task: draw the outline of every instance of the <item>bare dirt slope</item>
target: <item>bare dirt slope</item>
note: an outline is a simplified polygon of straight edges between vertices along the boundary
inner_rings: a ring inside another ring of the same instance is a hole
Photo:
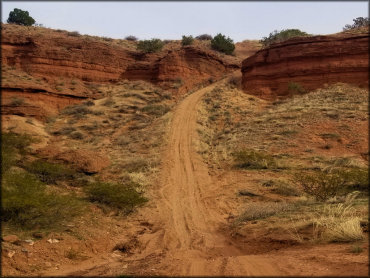
[[[235,182],[242,181],[235,173],[229,173],[227,183],[221,175],[209,174],[209,167],[197,152],[198,136],[197,124],[199,120],[197,112],[204,96],[219,86],[225,86],[229,81],[225,79],[197,91],[182,100],[173,111],[172,122],[167,137],[168,142],[163,152],[160,177],[158,183],[152,187],[148,193],[150,202],[126,221],[131,224],[126,226],[120,235],[107,233],[106,237],[101,238],[99,244],[106,246],[125,234],[131,232],[129,240],[115,251],[108,248],[90,255],[88,259],[81,262],[61,263],[57,269],[50,269],[39,274],[43,276],[98,276],[129,275],[208,276],[257,276],[310,275],[364,275],[368,268],[365,255],[345,254],[347,245],[325,245],[317,246],[285,244],[284,248],[276,248],[277,242],[259,240],[264,233],[254,231],[245,235],[246,243],[231,237],[225,231],[226,220],[237,204],[231,200],[234,188],[229,187]],[[133,229],[137,222],[144,229]],[[251,183],[245,183],[246,190],[250,190]],[[241,98],[249,98],[243,94],[240,94]]]
[[[111,258],[99,255],[79,265],[66,265],[55,271],[44,273],[46,275],[118,275],[124,273],[140,275],[272,275],[281,274],[265,256],[247,255],[221,233],[220,227],[225,221],[224,204],[214,201],[218,194],[220,183],[214,183],[208,172],[208,168],[194,148],[198,135],[196,130],[197,106],[203,95],[213,89],[219,82],[197,91],[183,100],[174,111],[168,146],[164,154],[161,182],[153,192],[156,196],[152,196],[153,203],[142,209],[140,214],[153,226],[151,234],[142,234],[137,237],[141,250],[120,262]]]

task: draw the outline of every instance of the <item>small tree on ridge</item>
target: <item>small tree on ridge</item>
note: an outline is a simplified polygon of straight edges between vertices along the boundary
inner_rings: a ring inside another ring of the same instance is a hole
[[[15,24],[27,26],[32,26],[36,21],[30,16],[28,11],[24,11],[20,9],[15,8],[14,10],[9,13],[9,17],[7,21],[7,22],[11,24]]]

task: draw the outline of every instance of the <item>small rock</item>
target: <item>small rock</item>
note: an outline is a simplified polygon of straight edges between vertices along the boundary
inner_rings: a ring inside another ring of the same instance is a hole
[[[4,236],[3,239],[2,237],[3,241],[13,243],[15,243],[19,241],[19,238],[15,235],[6,235],[8,236]]]
[[[48,239],[47,242],[52,243],[57,243],[60,241],[57,239]]]
[[[128,264],[126,264],[122,266],[122,269],[127,269],[128,268]]]
[[[43,234],[40,232],[35,232],[31,235],[35,238],[36,238],[40,239],[43,238]]]
[[[29,250],[25,248],[21,248],[23,249],[20,251],[27,253],[29,252]]]
[[[114,252],[111,254],[112,257],[117,258],[121,258],[122,256],[121,255]]]
[[[31,247],[32,246],[34,245],[34,241],[29,239],[28,240],[24,240],[24,242],[28,243]]]
[[[17,252],[13,251],[9,251],[7,255],[8,255],[9,258],[12,258],[15,254]]]
[[[45,266],[48,267],[52,267],[52,264],[49,262],[45,262]]]

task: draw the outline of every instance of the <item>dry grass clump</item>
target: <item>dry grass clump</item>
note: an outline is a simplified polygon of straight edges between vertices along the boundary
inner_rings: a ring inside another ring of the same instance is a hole
[[[148,104],[150,105],[144,106],[141,110],[141,111],[147,114],[155,116],[161,116],[165,114],[169,111],[170,111],[170,107],[166,105],[162,104],[161,105],[157,104]]]
[[[272,180],[266,181],[262,184],[265,186],[271,187],[271,191],[277,194],[284,196],[301,196],[302,192],[293,184],[288,180],[284,179],[275,179],[277,180]]]
[[[329,242],[349,242],[361,240],[364,238],[363,232],[360,223],[361,218],[356,211],[350,201],[341,204],[331,205],[326,205],[322,208],[315,212],[308,221],[312,221],[314,228],[314,239]],[[353,198],[354,194],[351,194],[352,198]]]
[[[245,208],[243,213],[239,215],[235,221],[235,224],[240,224],[244,222],[255,220],[265,219],[266,218],[280,213],[289,211],[293,208],[291,204],[284,202],[257,202],[255,203],[249,203]]]
[[[11,106],[20,106],[25,104],[25,99],[23,98],[14,97],[10,100],[12,101],[8,104]]]
[[[70,115],[83,115],[90,114],[93,112],[89,108],[84,105],[70,105],[72,106],[67,106],[62,112],[63,114]]]

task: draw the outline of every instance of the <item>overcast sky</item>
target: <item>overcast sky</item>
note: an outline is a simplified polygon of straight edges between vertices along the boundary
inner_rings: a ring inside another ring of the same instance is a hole
[[[10,12],[15,8],[27,10],[34,19],[46,27],[71,31],[77,31],[83,34],[95,35],[116,38],[123,38],[128,35],[134,35],[140,39],[158,38],[163,39],[181,39],[182,35],[197,35],[205,33],[213,35],[220,33],[227,35],[236,42],[248,39],[260,39],[275,30],[290,28],[297,28],[312,34],[327,34],[340,32],[345,24],[352,24],[355,17],[368,17],[368,1],[304,2],[240,2],[196,2],[133,2],[123,1],[109,2],[105,1],[85,2],[65,2],[61,1],[47,2],[32,2],[2,1],[2,22],[6,22]]]

